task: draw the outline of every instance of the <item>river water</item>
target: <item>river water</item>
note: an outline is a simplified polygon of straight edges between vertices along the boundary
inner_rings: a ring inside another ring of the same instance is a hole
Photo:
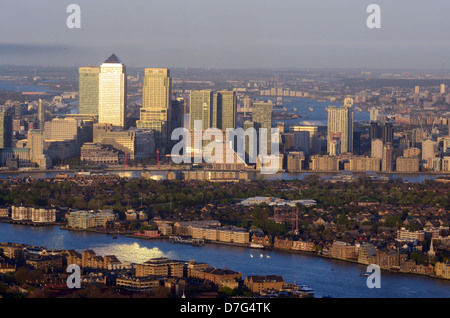
[[[55,249],[74,249],[80,252],[90,248],[100,255],[115,255],[122,261],[128,261],[134,263],[140,263],[155,257],[165,257],[185,261],[193,259],[199,262],[206,262],[212,266],[220,268],[228,268],[242,273],[243,278],[248,275],[280,275],[289,283],[305,284],[314,289],[317,297],[329,295],[339,298],[450,298],[450,281],[415,275],[381,272],[381,289],[371,289],[366,286],[366,278],[359,275],[366,271],[366,266],[309,255],[235,247],[213,244],[207,244],[202,247],[169,243],[167,239],[149,240],[130,238],[123,236],[113,239],[111,235],[75,231],[61,230],[58,226],[38,227],[0,223],[0,242],[8,242],[23,243]]]

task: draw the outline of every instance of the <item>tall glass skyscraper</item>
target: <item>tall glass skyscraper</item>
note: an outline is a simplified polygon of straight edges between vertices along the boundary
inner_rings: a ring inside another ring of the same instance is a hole
[[[214,94],[213,100],[212,121],[212,127],[220,129],[226,131],[227,128],[234,129],[236,128],[236,122],[237,102],[236,93],[233,91],[220,91]]]
[[[190,129],[193,130],[195,121],[202,121],[202,125],[201,129],[206,130],[212,127],[213,118],[212,116],[212,112],[213,94],[211,90],[204,90],[200,91],[192,91],[190,94]]]
[[[79,67],[79,109],[78,113],[80,114],[99,115],[99,83],[100,67]]]
[[[126,129],[127,91],[127,78],[125,65],[119,60],[115,54],[113,54],[100,66],[99,83],[99,117],[98,122],[111,124],[115,127],[122,129]]]
[[[272,117],[272,112],[273,106],[272,102],[253,102],[253,111],[252,116],[253,126],[256,130],[258,137],[258,155],[263,151],[264,153],[264,147],[266,147],[267,154],[271,154],[271,139]],[[263,141],[259,137],[261,132],[260,129],[266,129],[267,137],[267,143],[265,146]]]
[[[12,134],[13,130],[12,117],[9,113],[5,112],[1,112],[3,113],[0,113],[0,148],[12,148]]]
[[[140,110],[140,120],[137,121],[137,128],[155,130],[158,134],[160,146],[164,147],[168,145],[170,139],[171,129],[170,125],[171,121],[171,85],[170,70],[163,68],[147,68],[145,71],[145,75],[143,83],[143,95],[142,106]]]

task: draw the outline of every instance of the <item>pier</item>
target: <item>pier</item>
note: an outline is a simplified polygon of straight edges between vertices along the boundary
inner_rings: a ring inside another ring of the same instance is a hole
[[[200,239],[192,238],[177,236],[171,236],[170,235],[169,240],[170,243],[185,244],[197,246],[203,246],[205,243],[204,239]]]

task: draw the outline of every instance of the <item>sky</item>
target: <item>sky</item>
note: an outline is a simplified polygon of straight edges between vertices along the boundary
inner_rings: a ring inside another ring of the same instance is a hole
[[[450,66],[449,18],[450,0],[220,0],[28,0],[0,0],[0,65],[82,66],[91,64],[99,65],[114,52],[129,67],[245,68],[291,68],[295,69],[332,68],[424,69],[437,70]],[[71,3],[78,4],[81,10],[81,29],[69,29],[65,23],[70,14],[65,11]],[[381,29],[368,29],[366,21],[370,14],[365,11],[371,3],[378,4],[381,9]]]

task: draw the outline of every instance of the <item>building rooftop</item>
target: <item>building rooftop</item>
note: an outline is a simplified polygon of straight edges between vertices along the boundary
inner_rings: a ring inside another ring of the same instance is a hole
[[[104,61],[104,63],[121,64],[123,64],[121,60],[113,53],[108,59]]]

